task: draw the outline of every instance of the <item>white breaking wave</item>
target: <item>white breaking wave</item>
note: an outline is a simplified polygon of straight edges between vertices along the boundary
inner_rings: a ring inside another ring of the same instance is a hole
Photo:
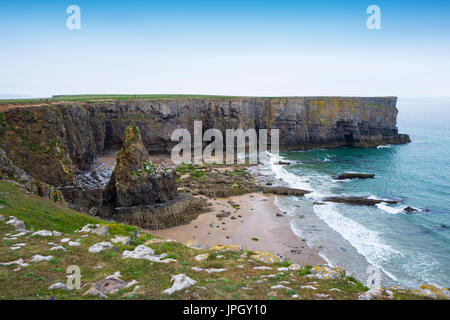
[[[271,170],[274,174],[277,179],[280,179],[286,183],[291,187],[300,189],[311,190],[311,185],[304,181],[302,181],[301,177],[289,172],[280,165],[276,164],[277,162],[285,160],[280,156],[276,156],[268,153],[269,157],[267,160],[267,165]]]
[[[388,260],[391,255],[402,254],[388,245],[384,244],[379,233],[369,229],[355,221],[348,218],[340,214],[336,208],[336,204],[330,203],[323,205],[314,205],[314,213],[325,222],[329,226],[336,231],[354,247],[360,254],[364,256],[369,263],[378,267],[381,268],[382,263]],[[395,280],[397,279],[383,269],[383,271]]]
[[[392,206],[383,202],[375,205],[381,210],[390,214],[398,214],[403,212],[404,206],[398,207],[400,206]]]
[[[382,264],[389,260],[392,255],[403,255],[402,253],[383,243],[381,239],[381,235],[377,232],[369,229],[355,221],[344,216],[338,211],[335,203],[327,203],[324,205],[313,205],[315,215],[325,222],[329,227],[337,232],[355,248],[359,254],[363,255],[369,263],[380,268],[392,279],[397,280],[396,277],[382,268]],[[268,152],[268,159],[263,162],[273,173],[277,179],[281,179],[291,187],[309,190],[313,192],[304,196],[315,200],[319,200],[330,193],[325,190],[319,192],[311,187],[310,183],[304,181],[298,176],[288,171],[280,165],[275,164],[279,161],[287,161],[283,157],[273,155]],[[301,231],[296,228],[291,223],[291,228],[294,233],[301,238],[303,238]],[[331,187],[334,181],[324,180],[321,185]],[[320,252],[320,254],[328,264],[332,265],[334,263],[327,257]],[[374,196],[369,198],[375,198]]]

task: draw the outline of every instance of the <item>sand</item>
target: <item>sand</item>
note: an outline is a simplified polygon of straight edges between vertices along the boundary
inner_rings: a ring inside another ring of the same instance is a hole
[[[211,212],[201,214],[198,218],[187,224],[163,230],[150,230],[151,234],[167,239],[174,239],[181,242],[189,240],[198,241],[204,249],[219,244],[229,244],[240,245],[250,250],[257,250],[268,251],[279,255],[282,259],[287,258],[293,262],[305,265],[311,265],[320,264],[325,262],[319,255],[317,251],[308,247],[305,241],[296,236],[290,228],[290,217],[282,213],[274,204],[275,196],[257,193],[214,200],[208,199],[213,205]],[[237,218],[232,220],[231,216],[219,220],[216,216],[222,210],[229,211]],[[233,208],[229,201],[233,201],[241,207],[237,211]],[[276,216],[277,212],[283,216]]]

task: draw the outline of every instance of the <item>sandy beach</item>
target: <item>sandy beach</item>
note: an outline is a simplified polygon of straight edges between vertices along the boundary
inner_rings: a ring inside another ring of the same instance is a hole
[[[274,204],[275,196],[258,193],[253,193],[228,198],[208,199],[212,203],[211,212],[202,214],[188,224],[162,230],[150,230],[151,234],[167,239],[174,239],[178,241],[185,241],[189,240],[198,241],[202,247],[211,247],[218,244],[227,244],[240,245],[250,250],[269,251],[280,256],[281,260],[285,258],[300,264],[309,265],[324,263],[323,259],[319,256],[317,251],[308,247],[306,242],[296,236],[290,228],[290,217],[282,213]],[[215,216],[224,211],[233,213],[229,216],[222,219]],[[239,209],[234,209],[235,204],[239,205]]]

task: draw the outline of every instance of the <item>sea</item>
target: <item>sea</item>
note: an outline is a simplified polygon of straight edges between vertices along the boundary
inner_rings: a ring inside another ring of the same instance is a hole
[[[298,237],[307,241],[308,245],[316,249],[328,264],[341,267],[364,283],[373,277],[374,270],[379,270],[382,286],[399,286],[409,288],[416,288],[425,283],[445,288],[450,288],[450,99],[399,99],[397,105],[399,112],[397,124],[400,132],[409,134],[413,142],[402,145],[389,145],[368,149],[342,148],[330,150],[319,150],[288,152],[281,152],[277,155],[268,154],[262,165],[257,167],[258,175],[265,181],[271,181],[275,184],[313,191],[305,197],[278,197],[275,204],[291,218],[291,228]],[[391,199],[401,201],[397,206],[383,203],[373,206],[360,206],[323,202],[325,196],[362,196],[377,199]],[[345,172],[375,173],[375,179],[335,180],[336,176]],[[416,208],[416,212],[408,213],[403,210],[407,205]],[[292,163],[284,166],[275,164],[280,160]]]

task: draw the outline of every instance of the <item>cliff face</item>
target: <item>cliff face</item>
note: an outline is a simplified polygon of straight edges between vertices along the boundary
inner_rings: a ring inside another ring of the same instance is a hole
[[[350,97],[294,97],[292,98],[180,98],[156,100],[100,101],[95,102],[57,103],[46,105],[27,106],[3,108],[0,114],[0,144],[14,164],[38,179],[56,186],[75,184],[75,172],[87,170],[97,155],[102,155],[105,149],[119,149],[123,142],[123,133],[128,125],[137,125],[140,129],[145,147],[152,153],[169,152],[176,143],[170,141],[171,132],[177,128],[185,128],[193,132],[193,120],[202,120],[204,130],[215,128],[220,130],[241,128],[246,129],[251,128],[260,129],[267,128],[280,129],[280,147],[287,149],[333,148],[341,146],[372,147],[383,144],[409,143],[408,135],[399,135],[396,126],[397,109],[395,97],[372,98]]]

